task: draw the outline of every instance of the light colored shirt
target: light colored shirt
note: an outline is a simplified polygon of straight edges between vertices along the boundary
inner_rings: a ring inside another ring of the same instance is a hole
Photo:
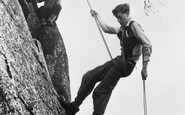
[[[136,22],[135,22],[131,25],[131,29],[133,33],[133,34],[139,42],[134,48],[132,53],[133,57],[130,58],[136,62],[138,61],[141,54],[142,52],[143,54],[143,61],[149,61],[150,59],[150,58],[152,51],[152,46],[149,40],[146,35],[145,35],[143,30],[140,25]],[[129,26],[129,25],[132,20],[131,18],[127,23],[125,27],[128,26]],[[122,29],[122,27],[119,28]]]
[[[130,59],[135,61],[136,62],[138,61],[141,54],[143,54],[143,61],[149,61],[150,59],[150,58],[152,51],[152,46],[149,40],[146,35],[145,35],[143,30],[139,24],[135,22],[131,25],[131,30],[132,30],[134,35],[139,42],[134,48],[132,53],[133,57],[129,58]],[[96,19],[97,19],[102,29],[105,33],[114,34],[118,34],[120,30],[121,31],[124,31],[124,28],[127,26],[129,26],[129,24],[132,20],[131,18],[127,23],[125,27],[112,27],[108,25],[101,19],[99,15],[97,15]]]

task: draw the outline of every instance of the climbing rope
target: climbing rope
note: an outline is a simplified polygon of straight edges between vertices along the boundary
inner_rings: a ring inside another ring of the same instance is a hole
[[[107,44],[103,34],[97,20],[95,19],[97,18],[94,18],[97,26],[102,38],[106,48],[111,59],[113,59]],[[89,6],[90,10],[92,10],[91,4],[90,4],[89,0],[87,0],[87,2]]]
[[[147,106],[146,93],[145,80],[143,80],[143,101],[144,111],[144,115],[147,115]]]

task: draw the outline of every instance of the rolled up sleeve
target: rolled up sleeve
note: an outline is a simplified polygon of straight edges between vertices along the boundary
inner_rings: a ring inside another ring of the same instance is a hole
[[[150,59],[152,51],[152,46],[149,40],[146,35],[145,35],[143,30],[140,25],[135,22],[135,23],[132,24],[131,28],[133,31],[134,36],[137,38],[142,46],[143,60],[144,61],[150,61]]]

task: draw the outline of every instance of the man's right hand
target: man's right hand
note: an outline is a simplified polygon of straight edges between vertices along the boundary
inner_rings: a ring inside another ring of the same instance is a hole
[[[94,17],[98,15],[98,13],[96,11],[92,10],[90,10],[91,15]]]

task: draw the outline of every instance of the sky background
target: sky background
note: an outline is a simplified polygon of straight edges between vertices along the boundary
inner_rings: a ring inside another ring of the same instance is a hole
[[[94,10],[98,12],[106,23],[112,26],[120,26],[116,19],[112,14],[112,10],[120,3],[130,3],[131,11],[130,16],[142,26],[151,42],[153,47],[153,52],[148,67],[148,72],[149,76],[146,82],[147,97],[148,115],[185,115],[185,0],[163,0],[166,6],[161,6],[157,0],[153,0],[153,5],[158,13],[156,14],[150,13],[150,16],[146,16],[143,9],[144,5],[142,0],[89,0]],[[90,11],[86,0],[62,0],[62,10],[58,19],[57,23],[64,41],[69,61],[69,69],[71,88],[72,102],[76,96],[79,87],[81,83],[81,79],[84,73],[104,63],[110,59],[100,34],[97,28],[96,24],[89,11]],[[105,115],[129,115],[143,115],[143,89],[141,75],[140,73],[142,68],[141,59],[137,64],[133,72],[129,77],[120,79],[118,84],[114,90],[106,110]],[[111,52],[112,56],[115,57],[120,54],[120,47],[118,38],[114,35],[104,34],[106,40]],[[89,95],[80,107],[80,111],[76,115],[91,115],[93,110],[92,95]]]

